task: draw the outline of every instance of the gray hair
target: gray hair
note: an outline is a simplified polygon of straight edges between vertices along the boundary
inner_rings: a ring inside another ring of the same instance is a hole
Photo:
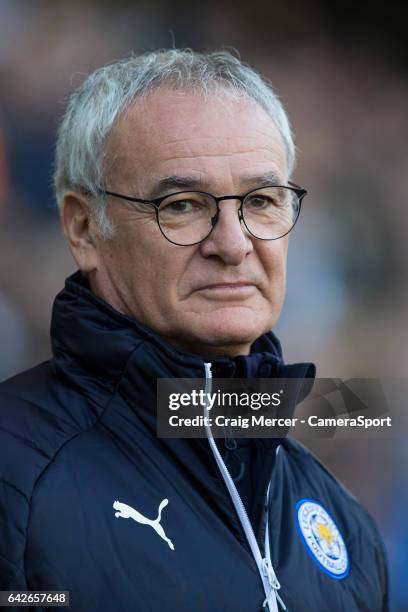
[[[106,212],[106,200],[99,195],[104,183],[104,145],[109,134],[116,121],[130,106],[137,96],[141,96],[163,85],[179,90],[201,91],[205,95],[227,90],[237,97],[246,96],[255,100],[275,122],[284,142],[289,173],[293,171],[295,163],[295,148],[288,117],[272,86],[254,70],[226,51],[207,53],[198,53],[191,50],[171,49],[132,56],[95,70],[70,97],[67,108],[58,132],[55,162],[54,185],[57,202],[60,208],[66,191],[85,191],[95,198],[93,212],[99,234],[104,238],[113,236],[113,228]]]

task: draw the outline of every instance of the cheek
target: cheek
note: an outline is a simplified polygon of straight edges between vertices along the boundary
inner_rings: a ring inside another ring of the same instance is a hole
[[[261,243],[260,248],[260,256],[265,268],[269,272],[280,270],[284,270],[286,266],[287,250],[287,242],[284,238],[279,240]]]
[[[269,300],[272,302],[281,301],[285,290],[286,276],[287,246],[287,241],[281,244],[277,243],[266,245],[264,247],[261,260],[266,274]]]
[[[145,235],[131,250],[130,254],[133,270],[129,271],[133,286],[133,292],[139,295],[142,294],[144,300],[149,301],[152,307],[156,307],[160,304],[168,308],[177,301],[178,289],[188,263],[189,254],[168,242],[161,236],[153,241],[149,240]]]

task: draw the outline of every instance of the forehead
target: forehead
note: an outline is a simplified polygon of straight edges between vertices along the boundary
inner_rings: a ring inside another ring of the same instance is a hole
[[[226,176],[238,183],[241,175],[247,176],[274,173],[286,180],[287,171],[285,150],[282,137],[273,120],[254,100],[246,97],[235,99],[227,92],[209,95],[206,99],[202,94],[189,92],[158,89],[137,100],[118,121],[108,138],[105,154],[109,168],[109,174],[126,187],[146,190],[165,176],[180,175],[196,176],[204,183],[222,184]]]

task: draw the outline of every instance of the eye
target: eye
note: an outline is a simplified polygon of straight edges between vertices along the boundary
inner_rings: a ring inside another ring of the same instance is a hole
[[[211,207],[207,197],[203,194],[192,194],[185,194],[184,197],[180,194],[169,197],[162,201],[159,210],[160,214],[166,218],[175,217],[182,217],[199,216],[208,213],[208,209]]]
[[[192,212],[196,209],[201,207],[201,203],[190,199],[183,199],[162,203],[161,209],[168,214],[187,214]]]
[[[277,212],[277,210],[288,209],[291,205],[291,192],[288,190],[278,186],[276,187],[268,187],[255,192],[248,195],[245,201],[246,210],[249,212]]]
[[[262,194],[254,194],[248,198],[245,202],[246,206],[254,210],[262,210],[267,208],[271,206],[277,206],[279,205],[275,197],[275,199],[269,196]]]

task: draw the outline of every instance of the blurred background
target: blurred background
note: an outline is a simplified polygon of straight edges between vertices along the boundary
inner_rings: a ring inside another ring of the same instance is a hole
[[[277,332],[281,338],[287,361],[315,361],[320,377],[406,377],[408,368],[408,257],[406,187],[408,152],[408,88],[407,47],[403,3],[272,0],[208,0],[204,3],[164,0],[103,2],[71,0],[1,0],[0,13],[0,381],[50,356],[49,323],[53,298],[74,266],[59,227],[51,184],[55,132],[69,93],[95,68],[129,54],[173,46],[207,50],[235,47],[242,59],[270,78],[288,111],[296,137],[299,159],[294,180],[309,190],[299,222],[291,236],[287,298]],[[385,539],[390,562],[392,612],[408,611],[408,527],[406,519],[408,503],[408,445],[403,438],[392,440],[319,440],[306,442],[373,514]]]

